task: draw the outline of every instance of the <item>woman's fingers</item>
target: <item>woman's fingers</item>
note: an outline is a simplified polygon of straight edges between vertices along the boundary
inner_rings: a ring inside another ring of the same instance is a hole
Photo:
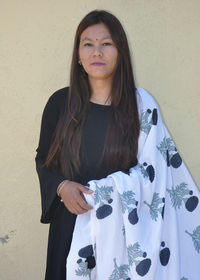
[[[92,209],[93,207],[87,203],[82,193],[80,193],[80,199],[78,199],[77,203],[79,204],[82,209],[87,210],[87,211]]]
[[[70,212],[77,215],[80,214],[82,214],[88,211],[83,210],[78,204],[71,204],[67,207]]]
[[[78,215],[78,214],[82,214],[92,209],[92,206],[88,205],[83,194],[83,192],[88,194],[92,194],[94,192],[87,189],[87,188],[82,185],[78,183],[74,182],[70,181],[72,182],[69,182],[65,185],[64,186],[60,192],[61,197],[67,209],[72,213]]]
[[[77,211],[74,207],[73,205],[65,204],[65,206],[72,214],[76,214],[77,212]]]
[[[82,185],[79,185],[79,187],[80,191],[84,193],[91,194],[93,193],[93,191],[89,189]]]
[[[92,208],[93,207],[88,204],[87,203],[82,196],[84,195],[81,193],[80,193],[77,198],[76,201],[71,202],[70,204],[71,208],[73,205],[74,210],[75,208],[76,214],[81,214],[86,212],[92,209]]]

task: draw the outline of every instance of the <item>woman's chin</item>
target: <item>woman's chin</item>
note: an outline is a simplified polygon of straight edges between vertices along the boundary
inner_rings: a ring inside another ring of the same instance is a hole
[[[112,75],[110,74],[104,74],[100,73],[102,74],[98,73],[91,73],[93,74],[88,74],[89,79],[92,80],[106,80],[112,78]]]

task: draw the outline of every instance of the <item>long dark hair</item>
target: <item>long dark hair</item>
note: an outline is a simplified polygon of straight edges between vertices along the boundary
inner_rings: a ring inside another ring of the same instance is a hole
[[[81,34],[86,28],[92,25],[101,23],[105,24],[109,31],[118,51],[117,65],[113,77],[111,93],[112,101],[112,116],[108,128],[105,141],[104,149],[102,157],[106,160],[109,172],[113,172],[122,169],[130,168],[131,163],[137,159],[139,128],[139,121],[136,97],[136,90],[132,68],[130,53],[126,35],[124,30],[118,19],[110,13],[104,10],[94,10],[84,17],[78,26],[75,37],[71,67],[67,107],[58,124],[55,136],[50,148],[45,164],[48,167],[55,167],[61,171],[67,178],[73,179],[75,175],[80,173],[80,154],[81,138],[84,124],[88,110],[89,102],[91,94],[91,88],[89,83],[87,74],[78,62],[79,58],[78,52]]]

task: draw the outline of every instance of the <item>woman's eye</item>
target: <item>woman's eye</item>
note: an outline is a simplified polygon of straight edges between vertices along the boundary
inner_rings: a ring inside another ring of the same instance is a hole
[[[104,45],[102,46],[108,46],[112,44],[110,42],[106,42],[102,44]],[[92,44],[90,43],[85,43],[84,46],[92,46]]]
[[[103,45],[110,45],[112,44],[108,42],[104,42],[106,43],[103,43]]]
[[[86,43],[86,44],[83,45],[85,46],[91,46],[91,44],[90,43]]]

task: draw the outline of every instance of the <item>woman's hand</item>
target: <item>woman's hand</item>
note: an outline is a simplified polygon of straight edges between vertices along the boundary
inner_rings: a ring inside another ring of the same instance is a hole
[[[83,193],[91,194],[94,192],[87,189],[87,188],[80,184],[76,182],[70,181],[66,181],[68,182],[65,182],[62,188],[59,193],[61,198],[62,198],[63,202],[68,210],[72,213],[78,215],[78,214],[82,214],[93,208],[92,206],[88,205],[84,197]]]

